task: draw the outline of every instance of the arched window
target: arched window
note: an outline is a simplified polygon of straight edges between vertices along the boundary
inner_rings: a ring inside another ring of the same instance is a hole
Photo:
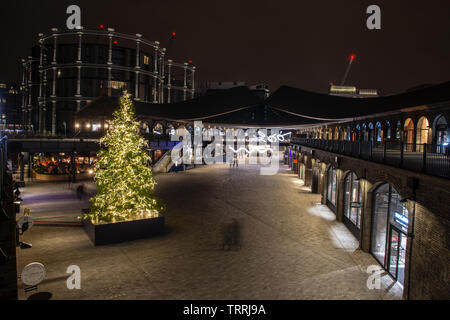
[[[406,247],[409,218],[409,214],[398,192],[390,184],[383,184],[376,189],[374,195],[374,204],[371,249],[371,253],[379,261],[390,274],[401,283],[404,284],[404,275],[406,256]]]
[[[391,125],[389,121],[386,121],[386,137],[387,139],[391,139]]]
[[[163,127],[161,123],[157,123],[154,127],[153,129],[153,133],[157,135],[162,135],[163,133]]]
[[[397,121],[396,128],[396,139],[401,139],[401,130],[402,130],[401,126],[401,122],[399,121]]]
[[[449,132],[448,124],[446,118],[442,115],[438,115],[434,121],[434,127],[436,146],[436,152],[441,153],[446,153],[448,147],[450,135]]]
[[[333,138],[331,139],[335,140],[338,140],[339,136],[339,134],[338,127],[335,127],[334,129]]]
[[[192,137],[194,134],[194,129],[192,125],[189,125],[187,130],[188,130]]]
[[[411,118],[407,118],[404,124],[404,142],[406,145],[406,150],[411,151],[415,150],[414,149],[414,123],[412,119]]]
[[[382,142],[383,138],[383,132],[382,127],[380,122],[377,122],[376,125],[376,135],[375,133],[376,141],[378,142]]]
[[[355,140],[356,141],[360,141],[361,137],[361,128],[359,124],[357,126],[356,124]]]
[[[335,207],[336,205],[336,201],[337,181],[337,174],[335,168],[331,166],[328,171],[327,182],[328,183],[327,196],[328,201],[332,203]]]
[[[345,181],[344,190],[344,215],[348,221],[349,221],[358,229],[360,229],[361,208],[362,200],[362,194],[359,180],[354,172],[350,172],[346,177]]]
[[[425,117],[421,117],[418,122],[417,124],[416,143],[416,151],[420,151],[422,152],[424,147],[423,144],[428,143],[429,143],[430,130],[429,123],[428,119]]]
[[[150,133],[151,127],[147,122],[142,122],[141,127],[141,132],[144,133]]]
[[[365,123],[362,125],[361,140],[362,141],[368,141],[367,130],[367,126]]]
[[[368,133],[368,137],[367,141],[373,142],[374,140],[374,125],[371,123],[369,123],[368,128],[369,128]]]
[[[172,124],[168,124],[167,127],[167,134],[170,135],[174,135],[176,133],[175,130],[174,126]]]
[[[352,126],[347,126],[346,133],[346,137],[344,138],[348,141],[351,141],[352,139],[351,134],[352,136],[351,127]]]

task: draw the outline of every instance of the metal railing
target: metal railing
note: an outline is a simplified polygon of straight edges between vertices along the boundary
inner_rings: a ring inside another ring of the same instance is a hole
[[[7,136],[2,136],[0,142],[0,166],[1,170],[0,177],[0,195],[3,199],[3,191],[7,166]]]
[[[441,145],[429,144],[415,144],[396,141],[373,142],[367,141],[355,141],[333,140],[320,139],[298,138],[292,138],[291,143],[349,156],[406,169],[413,171],[441,177],[450,178],[450,150]]]

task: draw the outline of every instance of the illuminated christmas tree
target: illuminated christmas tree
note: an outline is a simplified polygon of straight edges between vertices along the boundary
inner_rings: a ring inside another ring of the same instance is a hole
[[[82,215],[82,219],[90,220],[94,223],[107,222],[115,222],[158,217],[163,208],[159,201],[152,196],[155,184],[152,170],[149,164],[151,159],[148,153],[144,148],[146,142],[140,134],[140,124],[135,118],[134,107],[129,95],[126,91],[120,99],[120,108],[113,113],[113,119],[109,124],[109,129],[104,137],[100,141],[102,149],[99,153],[99,159],[95,168],[95,179],[98,191],[95,197],[91,198],[90,213]]]

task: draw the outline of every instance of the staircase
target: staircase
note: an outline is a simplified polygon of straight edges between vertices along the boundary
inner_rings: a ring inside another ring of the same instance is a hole
[[[172,149],[170,149],[165,152],[165,154],[153,165],[152,169],[154,173],[165,173],[169,172],[174,165],[172,161],[171,156]],[[178,143],[174,148],[178,147],[180,143]]]

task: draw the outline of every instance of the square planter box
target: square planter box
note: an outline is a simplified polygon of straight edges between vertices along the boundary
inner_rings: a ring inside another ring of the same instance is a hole
[[[90,221],[83,221],[84,228],[87,234],[95,246],[112,244],[140,239],[153,237],[164,233],[164,226],[165,220],[163,216],[155,218],[130,221],[96,225]]]

